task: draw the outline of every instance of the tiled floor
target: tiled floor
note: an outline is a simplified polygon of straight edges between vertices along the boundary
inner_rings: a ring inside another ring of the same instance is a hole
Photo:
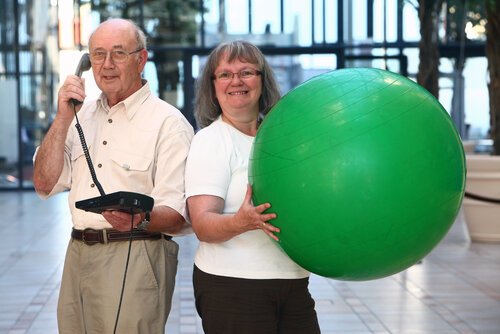
[[[411,334],[500,333],[500,244],[469,243],[461,212],[452,228],[440,245],[420,263],[399,274],[382,279],[365,282],[344,282],[311,275],[311,291],[316,301],[321,329],[324,334],[406,333]],[[0,192],[1,226],[0,245],[0,333],[25,334],[46,334],[57,333],[55,313],[62,266],[71,225],[67,207],[67,194],[61,194],[43,202],[32,192]],[[200,321],[195,312],[191,282],[192,260],[197,241],[194,235],[176,239],[181,248],[178,276],[172,311],[168,320],[166,334],[187,334],[202,333]]]

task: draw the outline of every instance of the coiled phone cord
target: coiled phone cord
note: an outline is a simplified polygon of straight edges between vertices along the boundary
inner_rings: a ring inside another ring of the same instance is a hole
[[[73,103],[74,111],[76,122],[75,126],[77,129],[80,139],[82,147],[91,175],[92,179],[94,183],[97,187],[99,191],[101,196],[105,196],[105,193],[101,185],[96,176],[95,170],[92,162],[90,158],[90,156],[82,128],[81,128],[77,115],[76,107],[75,103]]]
[[[74,111],[76,122],[75,126],[77,129],[80,138],[81,144],[91,175],[92,179],[94,183],[97,187],[99,191],[101,196],[106,195],[100,183],[97,178],[90,156],[82,128],[81,127],[77,116],[76,105],[78,103],[73,103]],[[131,216],[132,217],[130,230],[129,243],[125,268],[123,278],[122,286],[119,303],[117,311],[113,333],[114,334],[116,333],[123,297],[126,279],[127,272],[130,258],[131,248],[133,237],[133,229],[134,215],[132,211]]]

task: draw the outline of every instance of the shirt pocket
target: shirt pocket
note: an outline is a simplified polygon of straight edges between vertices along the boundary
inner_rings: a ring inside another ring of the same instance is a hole
[[[71,154],[70,158],[73,164],[85,162],[86,164],[85,152],[81,144],[78,142],[79,143],[74,143],[71,147]],[[88,147],[87,145],[87,150],[90,150],[91,145],[89,145]]]
[[[149,158],[132,154],[129,152],[114,151],[109,155],[112,162],[112,175],[108,175],[112,178],[108,181],[111,183],[115,183],[116,189],[118,189],[139,192],[148,194],[152,192],[153,182],[151,167],[152,163],[152,158]]]
[[[73,196],[78,199],[82,199],[98,195],[97,188],[90,190],[89,191],[90,187],[94,182],[91,177],[90,168],[87,162],[85,155],[84,150],[80,142],[74,142],[71,146],[70,156],[71,170],[71,190],[74,194]],[[86,148],[90,150],[90,146]]]
[[[81,135],[73,126],[71,145],[71,154],[70,158],[73,164],[78,161],[79,164],[83,162],[87,164],[85,156],[85,151],[90,152],[92,152],[93,145],[95,133],[95,122],[87,120],[80,120],[81,124],[81,128],[83,133]],[[82,142],[82,135],[85,143],[85,150],[84,150]]]

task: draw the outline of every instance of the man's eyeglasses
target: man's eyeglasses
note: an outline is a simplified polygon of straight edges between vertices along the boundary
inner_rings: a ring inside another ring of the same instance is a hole
[[[257,70],[243,70],[235,73],[231,72],[223,72],[217,73],[214,75],[212,75],[212,80],[228,81],[233,79],[233,78],[236,73],[240,79],[245,80],[251,79],[258,75],[262,75],[262,72]]]
[[[123,50],[119,50],[105,51],[101,50],[90,53],[90,59],[92,64],[100,64],[104,63],[107,55],[109,53],[112,61],[115,63],[122,63],[126,61],[129,55],[136,53],[144,49],[141,48],[136,50],[129,53]]]

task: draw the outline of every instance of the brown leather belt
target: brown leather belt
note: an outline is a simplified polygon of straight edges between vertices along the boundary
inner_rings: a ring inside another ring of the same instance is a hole
[[[71,235],[73,239],[81,241],[88,245],[92,245],[98,243],[106,244],[109,242],[126,241],[130,241],[130,231],[125,232],[121,232],[114,229],[97,230],[89,228],[85,228],[87,229],[81,230],[73,229]],[[171,236],[156,232],[151,232],[143,230],[138,230],[134,229],[132,235],[132,240],[157,240],[163,238],[169,241],[172,237]]]

